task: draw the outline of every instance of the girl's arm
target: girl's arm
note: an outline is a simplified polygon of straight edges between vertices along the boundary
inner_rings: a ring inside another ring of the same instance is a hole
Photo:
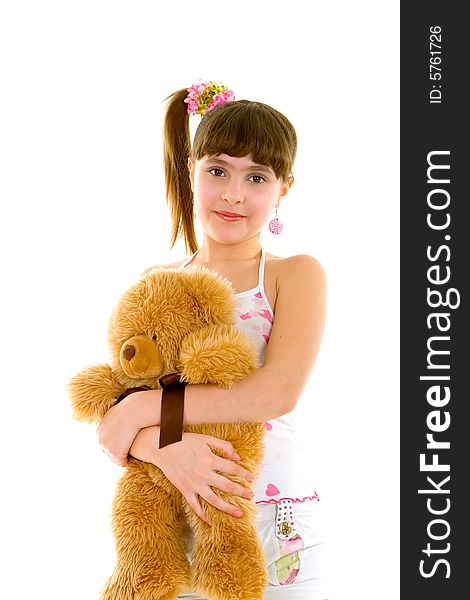
[[[302,255],[285,259],[279,279],[274,321],[266,351],[264,366],[235,384],[229,390],[210,384],[186,387],[184,423],[191,424],[206,422],[265,421],[284,415],[294,409],[307,382],[318,354],[324,327],[326,307],[326,278],[320,263],[310,256]]]
[[[278,417],[294,409],[308,379],[318,354],[324,327],[326,307],[326,278],[320,263],[309,255],[299,255],[283,260],[279,275],[275,317],[265,356],[264,366],[226,390],[213,384],[187,385],[185,391],[184,424],[195,424],[203,422],[237,422],[264,421]],[[141,428],[160,424],[161,390],[134,393],[108,412],[102,422],[98,437],[102,446],[123,465],[132,441]]]

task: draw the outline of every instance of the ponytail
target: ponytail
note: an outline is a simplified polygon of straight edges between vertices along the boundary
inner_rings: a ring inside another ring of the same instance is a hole
[[[169,100],[166,110],[163,129],[163,155],[166,190],[166,201],[170,208],[171,222],[171,249],[180,235],[184,237],[186,251],[192,255],[198,248],[194,226],[193,205],[193,196],[187,161],[191,154],[191,145],[189,125],[189,115],[187,111],[187,105],[184,101],[188,94],[187,89],[184,88],[168,96],[165,100]]]

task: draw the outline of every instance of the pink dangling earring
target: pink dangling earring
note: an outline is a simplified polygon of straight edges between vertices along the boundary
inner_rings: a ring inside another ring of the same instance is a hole
[[[275,217],[270,221],[268,226],[269,230],[272,234],[276,235],[280,234],[283,228],[283,224],[281,220],[278,218],[277,213],[277,208],[276,206],[275,213]]]

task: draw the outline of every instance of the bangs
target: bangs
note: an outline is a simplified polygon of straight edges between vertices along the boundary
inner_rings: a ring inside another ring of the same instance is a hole
[[[213,156],[224,154],[235,157],[250,156],[255,163],[273,168],[276,177],[286,180],[290,176],[295,158],[297,141],[295,131],[292,125],[285,116],[265,104],[244,100],[227,102],[218,106],[207,113],[201,121],[195,134],[192,152],[194,158],[199,160],[206,156]]]

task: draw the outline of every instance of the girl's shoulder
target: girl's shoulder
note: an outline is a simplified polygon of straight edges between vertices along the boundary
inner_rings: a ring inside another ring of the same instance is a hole
[[[270,269],[277,279],[282,278],[292,278],[292,276],[301,277],[303,273],[307,272],[312,273],[317,273],[322,276],[324,276],[324,270],[319,260],[310,255],[304,254],[295,255],[287,257],[280,257],[266,252],[266,266]]]
[[[275,313],[278,313],[279,302],[290,306],[295,298],[302,297],[304,300],[312,296],[325,295],[326,285],[326,278],[324,270],[320,262],[312,256],[305,254],[295,255],[287,257],[281,257],[266,253],[265,287],[268,298]]]
[[[266,262],[271,261],[284,265],[288,264],[292,265],[293,264],[305,262],[309,262],[317,264],[321,263],[314,257],[310,255],[306,254],[301,254],[284,257],[277,256],[273,254],[266,252],[265,254],[266,258]]]

